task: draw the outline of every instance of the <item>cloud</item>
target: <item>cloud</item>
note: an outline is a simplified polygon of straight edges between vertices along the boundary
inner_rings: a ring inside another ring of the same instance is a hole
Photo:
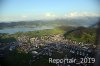
[[[88,19],[87,17],[100,17],[100,13],[86,12],[70,12],[65,14],[61,14],[49,12],[44,12],[46,13],[41,13],[37,14],[33,15],[35,14],[29,15],[25,14],[27,15],[23,14],[19,15],[13,15],[1,16],[0,14],[0,21],[16,21],[29,20],[49,20],[52,19],[50,20],[55,19],[61,19],[65,18],[66,20],[67,16],[69,18],[76,18],[83,17],[81,18],[86,17]]]
[[[27,20],[28,18],[28,16],[23,15],[15,16],[9,15],[11,16],[6,15],[8,16],[0,16],[0,20],[1,22],[4,21],[16,21]]]
[[[86,12],[72,12],[65,14],[65,17],[84,17],[88,16],[93,17],[100,17],[100,13],[96,13]]]
[[[20,16],[23,18],[27,18],[27,16],[23,15],[24,16]]]
[[[57,16],[53,13],[45,13],[45,16],[51,18],[53,18]]]
[[[49,20],[52,19],[50,20],[58,18],[58,14],[50,12],[47,12],[40,14],[36,17],[39,19],[44,20]]]

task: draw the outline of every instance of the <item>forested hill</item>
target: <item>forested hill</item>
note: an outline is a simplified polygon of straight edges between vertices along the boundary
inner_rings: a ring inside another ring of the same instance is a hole
[[[69,39],[80,42],[89,43],[94,44],[95,43],[96,35],[96,28],[91,27],[93,28],[80,27],[75,28],[77,29],[73,29],[68,31],[64,34],[65,38]]]

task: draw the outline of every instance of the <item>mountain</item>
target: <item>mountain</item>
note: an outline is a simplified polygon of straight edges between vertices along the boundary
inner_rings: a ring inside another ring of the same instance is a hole
[[[12,22],[9,23],[5,22],[1,22],[0,24],[0,28],[14,27],[32,27],[45,26],[55,26],[53,27],[60,26],[85,26],[86,27],[96,23],[97,21],[98,23],[98,20],[100,17],[96,17],[90,16],[92,17],[87,16],[83,17],[82,16],[80,17],[75,18],[77,17],[74,18],[70,18],[68,17],[59,19],[49,20],[40,20],[30,21],[26,21]]]

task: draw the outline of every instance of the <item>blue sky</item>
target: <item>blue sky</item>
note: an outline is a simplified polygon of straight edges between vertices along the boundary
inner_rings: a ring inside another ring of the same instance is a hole
[[[45,19],[54,18],[59,16],[60,17],[64,16],[66,13],[73,12],[82,12],[80,13],[84,12],[91,13],[89,12],[94,13],[99,13],[100,10],[99,9],[98,2],[100,1],[94,0],[5,0],[2,5],[3,5],[1,9],[0,21],[15,21],[28,20],[32,20]]]

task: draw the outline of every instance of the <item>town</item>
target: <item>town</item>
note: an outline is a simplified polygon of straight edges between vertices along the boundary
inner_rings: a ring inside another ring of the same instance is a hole
[[[47,58],[48,64],[49,62],[49,58],[56,58],[58,59],[63,58],[61,59],[65,58],[69,58],[68,59],[72,58],[77,59],[90,57],[88,58],[94,58],[95,52],[94,53],[95,45],[87,44],[89,43],[85,44],[82,42],[78,42],[66,39],[65,40],[62,34],[57,34],[59,35],[54,35],[39,37],[30,38],[30,37],[22,35],[23,36],[18,37],[17,41],[15,42],[11,42],[10,44],[6,44],[6,46],[0,48],[0,58],[4,57],[4,56],[9,54],[10,53],[14,53],[12,52],[16,50],[19,52],[17,53],[22,53],[31,54],[32,56],[32,58],[28,60],[30,61],[26,62],[30,65],[34,64],[37,60],[43,59]],[[59,64],[58,62],[57,66],[61,66],[64,65],[62,66],[66,65],[65,66],[69,65],[70,66],[74,66],[76,64],[78,66],[78,65],[80,66],[80,64],[82,65],[81,66],[85,64],[85,66],[93,65],[92,61],[93,62],[92,60],[90,63],[91,64],[85,63],[83,63],[77,64],[77,63],[72,64],[68,63],[70,64],[67,63],[63,64],[65,63]],[[6,51],[6,53],[2,52],[5,51]],[[81,61],[76,61],[79,62]]]

